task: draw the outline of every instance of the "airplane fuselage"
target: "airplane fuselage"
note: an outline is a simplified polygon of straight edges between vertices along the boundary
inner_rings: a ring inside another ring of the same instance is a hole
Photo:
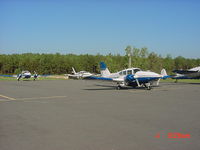
[[[176,76],[172,76],[173,79],[200,79],[200,67],[196,67],[188,70],[176,70],[172,71],[176,73]]]

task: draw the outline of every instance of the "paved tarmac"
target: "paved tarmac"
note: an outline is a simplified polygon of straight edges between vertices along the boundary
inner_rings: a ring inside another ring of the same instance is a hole
[[[0,150],[196,150],[200,149],[200,84],[178,83],[163,83],[158,87],[156,87],[149,91],[142,88],[132,89],[115,90],[114,84],[110,83],[80,80],[65,80],[45,81],[0,81]],[[168,136],[171,132],[176,138],[169,138]]]

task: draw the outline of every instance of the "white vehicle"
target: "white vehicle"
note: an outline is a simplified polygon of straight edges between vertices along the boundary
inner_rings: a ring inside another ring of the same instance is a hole
[[[176,76],[172,76],[173,79],[176,79],[176,83],[178,79],[200,79],[200,66],[197,67],[193,68],[192,68],[188,70],[175,70],[172,72],[176,73]]]
[[[32,74],[28,71],[22,71],[21,74],[18,74],[17,77],[18,82],[21,78],[23,79],[27,79],[32,77],[34,81],[38,76],[37,74],[34,70],[34,75],[30,75]]]
[[[72,74],[68,74],[66,75],[70,78],[81,79],[89,77],[93,75],[94,74],[89,73],[91,72],[84,71],[76,72],[74,68],[72,66]]]
[[[163,79],[168,77],[168,76],[165,69],[162,69],[160,74],[154,72],[148,71],[143,71],[139,68],[131,68],[125,69],[116,73],[110,73],[110,72],[106,66],[107,65],[103,62],[101,62],[100,65],[101,73],[101,77],[93,76],[90,77],[90,79],[107,80],[113,81],[117,83],[117,89],[121,89],[121,87],[126,86],[130,86],[134,87],[138,86],[139,87],[143,86],[150,90],[152,85],[154,84],[159,85],[159,82],[161,78]]]

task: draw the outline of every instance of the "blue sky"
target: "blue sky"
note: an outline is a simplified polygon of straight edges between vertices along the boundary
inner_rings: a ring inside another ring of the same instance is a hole
[[[0,53],[8,54],[13,53],[24,53],[28,52],[41,53],[71,53],[80,54],[85,53],[94,54],[98,53],[103,54],[114,53],[124,54],[124,50],[127,45],[131,45],[138,48],[145,47],[152,51],[165,56],[170,53],[174,58],[179,55],[190,58],[200,58],[200,1],[196,0],[64,0],[0,0]]]

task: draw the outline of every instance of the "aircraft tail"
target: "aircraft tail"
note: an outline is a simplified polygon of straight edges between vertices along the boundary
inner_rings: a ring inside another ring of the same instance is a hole
[[[166,76],[167,76],[167,73],[165,69],[162,69],[161,71],[161,75]]]
[[[72,73],[75,74],[76,74],[76,72],[74,68],[72,66]]]
[[[167,73],[165,69],[162,69],[161,71],[162,79],[166,79],[172,77],[168,75],[167,74]]]
[[[101,76],[104,77],[109,76],[111,74],[109,70],[104,62],[100,62],[100,66]]]

